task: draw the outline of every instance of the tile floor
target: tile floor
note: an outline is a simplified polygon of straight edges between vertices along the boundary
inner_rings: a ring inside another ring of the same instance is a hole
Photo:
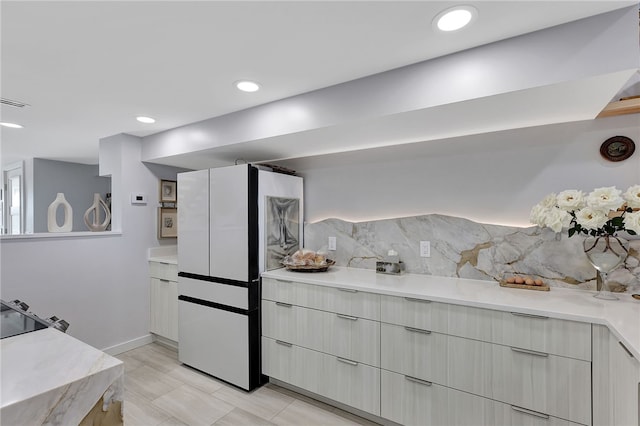
[[[325,425],[360,425],[373,426],[375,423],[270,383],[249,393],[244,392],[183,365],[178,361],[177,352],[156,342],[116,356],[125,363],[125,389],[124,422],[125,426],[190,425],[302,425],[306,426]]]

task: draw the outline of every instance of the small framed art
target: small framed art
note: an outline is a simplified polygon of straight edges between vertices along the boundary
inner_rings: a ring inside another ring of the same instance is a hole
[[[177,208],[160,207],[158,210],[158,239],[173,238],[177,238]]]
[[[160,185],[160,203],[177,203],[177,182],[168,180],[161,180]]]

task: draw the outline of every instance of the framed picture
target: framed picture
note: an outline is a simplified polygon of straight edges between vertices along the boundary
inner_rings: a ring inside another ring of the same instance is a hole
[[[177,208],[172,208],[160,207],[158,210],[158,239],[171,238],[177,238]]]
[[[292,254],[299,249],[299,225],[300,221],[299,214],[299,199],[273,197],[267,196],[265,202],[266,217],[265,256],[265,269],[270,270],[283,267],[281,262],[285,256]]]
[[[168,180],[161,180],[160,185],[160,203],[177,203],[177,182]]]

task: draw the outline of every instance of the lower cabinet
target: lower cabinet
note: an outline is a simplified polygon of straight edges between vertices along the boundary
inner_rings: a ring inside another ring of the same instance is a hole
[[[640,426],[640,363],[605,326],[593,324],[593,426]]]
[[[380,416],[380,369],[351,360],[300,347],[283,341],[262,337],[262,370],[264,374],[279,380],[372,414]]]
[[[382,370],[381,375],[381,417],[385,418],[404,425],[417,425],[496,426],[561,426],[580,425],[571,422],[521,407],[503,403],[422,380],[413,377]]]
[[[177,271],[177,265],[167,264],[155,262],[149,262],[150,268],[150,316],[149,331],[154,334],[178,343],[178,294]]]

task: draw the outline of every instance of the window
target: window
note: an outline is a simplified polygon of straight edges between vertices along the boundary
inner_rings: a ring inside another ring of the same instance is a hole
[[[22,164],[18,164],[5,169],[3,173],[3,187],[1,193],[1,202],[2,211],[1,215],[2,219],[2,234],[19,234],[23,233],[24,227],[24,202],[23,204],[24,184],[23,168]]]

